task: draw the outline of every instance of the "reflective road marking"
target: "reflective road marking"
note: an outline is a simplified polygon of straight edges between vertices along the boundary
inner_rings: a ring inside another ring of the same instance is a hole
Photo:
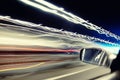
[[[95,67],[84,69],[83,69],[79,71],[66,74],[65,74],[58,76],[46,79],[43,80],[55,80],[69,76],[77,74],[91,69],[96,68],[99,66],[95,66]]]
[[[13,68],[0,70],[0,72],[7,71],[17,70],[26,69],[33,68],[39,66],[43,64],[45,64],[45,62],[41,62],[41,63],[34,65],[26,67],[18,68]]]

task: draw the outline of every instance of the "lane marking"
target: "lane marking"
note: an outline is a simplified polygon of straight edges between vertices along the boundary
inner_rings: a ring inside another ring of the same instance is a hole
[[[80,73],[91,69],[97,68],[99,66],[95,66],[95,67],[84,69],[79,71],[66,74],[65,74],[58,76],[46,79],[43,80],[55,80],[66,77]]]
[[[39,66],[43,64],[45,64],[45,62],[41,62],[41,63],[34,65],[26,67],[18,68],[13,68],[0,70],[0,72],[7,71],[17,70],[26,69],[33,68]]]

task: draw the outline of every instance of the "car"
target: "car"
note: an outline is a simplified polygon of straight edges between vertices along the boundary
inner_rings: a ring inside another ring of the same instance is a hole
[[[110,55],[113,55],[109,53],[105,50],[101,48],[96,48],[92,47],[94,48],[85,48],[81,49],[80,54],[80,60],[87,63],[96,64],[96,65],[109,67],[111,64],[112,59],[110,59]]]

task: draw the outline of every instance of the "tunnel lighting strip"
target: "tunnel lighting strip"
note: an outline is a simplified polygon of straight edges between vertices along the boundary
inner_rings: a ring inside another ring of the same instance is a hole
[[[65,9],[54,5],[53,4],[48,2],[44,0],[20,0],[20,1],[25,3],[26,4],[30,5],[39,9],[43,11],[51,13],[59,16],[73,23],[82,25],[88,29],[96,31],[100,34],[104,34],[108,37],[112,37],[116,39],[116,40],[120,40],[120,36],[116,35],[117,34],[111,33],[111,32],[104,29],[103,28],[93,24],[89,22],[88,21],[81,18],[71,13],[64,10]]]
[[[80,38],[84,39],[88,41],[91,41],[96,42],[97,41],[112,45],[116,46],[120,46],[119,44],[108,41],[101,39],[89,36],[80,34],[67,31],[60,29],[60,30],[55,28],[51,28],[46,26],[42,26],[41,24],[37,24],[25,21],[22,21],[17,19],[13,19],[9,16],[4,16],[0,15],[0,20],[1,20],[13,23],[15,24],[13,27],[13,28],[17,27],[15,28],[24,29],[26,31],[33,30],[37,32],[39,32],[39,30],[33,28],[36,28],[34,27],[41,29],[45,29],[43,30],[49,31],[49,32],[54,34],[57,35],[58,33],[62,35],[67,35],[65,36],[73,38],[73,40],[77,40],[76,39],[80,40]],[[18,27],[17,28],[18,25],[23,27],[24,25],[24,28]],[[12,27],[10,24],[5,24],[7,25]],[[4,23],[0,23],[1,27],[3,24]]]

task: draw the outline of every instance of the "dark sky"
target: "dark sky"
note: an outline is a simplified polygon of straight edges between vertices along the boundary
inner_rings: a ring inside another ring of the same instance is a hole
[[[64,6],[65,9],[83,18],[84,19],[88,20],[93,23],[99,26],[101,26],[105,28],[106,29],[110,30],[110,31],[115,33],[119,35],[120,35],[120,33],[115,31],[118,30],[119,32],[120,26],[119,28],[120,24],[120,7],[119,2],[116,1],[118,0],[73,0],[75,1],[71,0],[48,0],[55,3],[61,6]]]
[[[102,27],[120,36],[120,7],[119,2],[118,2],[115,0],[111,1],[113,0],[79,0],[46,0],[48,1],[55,4],[56,5],[62,7],[67,11],[72,13],[86,20],[88,20],[94,24]],[[59,17],[48,13],[46,13],[37,9],[24,4],[23,4],[17,0],[0,0],[0,15],[4,15],[11,16],[13,18],[29,21],[36,23],[43,24],[43,25],[57,28],[75,32],[82,34],[93,36],[97,36],[96,37],[112,41],[113,42],[117,41],[116,40],[112,38],[108,38],[103,35],[100,35],[98,34],[94,31],[87,30],[87,29],[79,25],[74,24]]]

